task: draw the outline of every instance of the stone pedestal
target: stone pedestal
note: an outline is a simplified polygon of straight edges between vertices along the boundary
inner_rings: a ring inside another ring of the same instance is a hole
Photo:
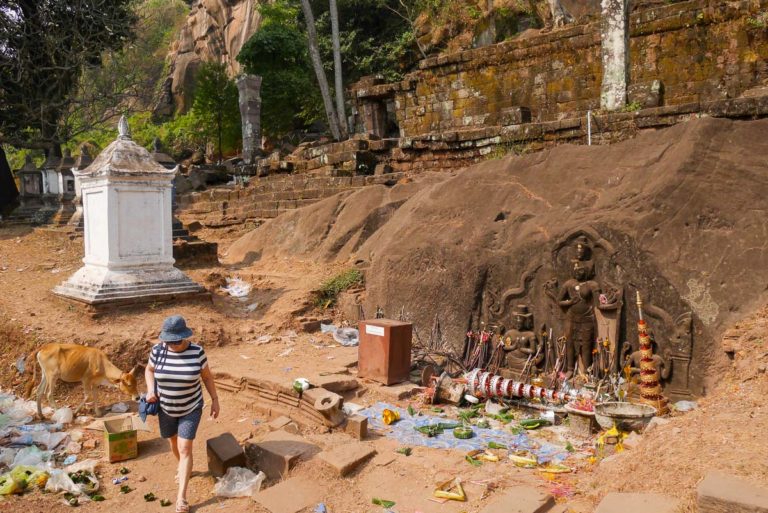
[[[601,47],[603,74],[600,105],[603,110],[614,111],[621,109],[626,105],[627,95],[629,47],[629,0],[601,0]]]
[[[261,153],[261,138],[260,115],[261,106],[260,89],[262,79],[260,76],[248,75],[243,75],[236,80],[239,93],[239,105],[241,116],[243,147],[243,160],[245,164],[253,164],[255,160]]]
[[[366,99],[362,104],[362,112],[365,132],[370,135],[380,138],[386,137],[387,125],[387,111],[384,101],[372,99]]]
[[[147,150],[131,141],[125,121],[121,119],[120,136],[103,151],[95,161],[84,170],[76,172],[80,185],[84,216],[85,265],[66,281],[54,289],[54,294],[88,304],[153,301],[200,293],[204,289],[175,267],[172,254],[171,189],[175,170],[169,170],[156,163]]]

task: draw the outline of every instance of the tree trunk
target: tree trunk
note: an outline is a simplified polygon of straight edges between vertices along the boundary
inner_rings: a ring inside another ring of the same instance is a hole
[[[340,48],[340,43],[338,13],[336,0],[330,0],[330,12],[332,33],[334,68],[335,87],[336,99],[336,106],[342,138],[347,138],[349,131],[345,110],[343,82],[342,77],[342,68]]]
[[[12,175],[10,167],[7,160],[6,155],[1,145],[0,148],[0,214],[10,207],[14,204],[19,194],[17,187]]]
[[[313,14],[308,0],[301,0],[302,8],[306,21],[309,46],[309,51],[313,66],[319,85],[332,136],[336,140],[341,140],[341,135],[338,118],[331,98],[330,91],[320,55],[315,24]]]

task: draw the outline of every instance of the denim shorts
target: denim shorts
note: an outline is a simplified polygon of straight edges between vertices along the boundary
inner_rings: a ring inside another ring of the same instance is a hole
[[[203,407],[202,402],[199,406],[189,413],[180,417],[171,416],[166,414],[161,407],[158,415],[161,438],[170,438],[177,435],[181,438],[189,440],[194,440],[202,415]]]

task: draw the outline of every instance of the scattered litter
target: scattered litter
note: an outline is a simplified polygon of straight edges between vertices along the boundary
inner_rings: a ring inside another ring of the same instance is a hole
[[[674,407],[677,411],[684,412],[693,411],[698,407],[697,402],[691,401],[682,400],[674,403]]]
[[[457,477],[452,480],[447,481],[442,484],[435,490],[433,494],[435,498],[465,502],[467,499],[466,494],[462,486],[460,478]]]
[[[237,276],[233,278],[226,278],[227,286],[220,289],[221,291],[226,293],[233,297],[239,298],[246,297],[249,295],[251,289],[251,285],[245,282]]]
[[[400,420],[400,415],[398,411],[389,409],[384,409],[382,413],[382,419],[385,425],[390,425]]]
[[[155,495],[151,492],[148,493],[143,496],[143,497],[146,502],[151,502],[156,500],[156,499]]]
[[[70,465],[74,464],[77,460],[77,456],[75,455],[69,455],[63,460],[62,464],[67,466]]]
[[[263,482],[266,478],[265,474],[261,471],[257,474],[246,468],[238,467],[230,467],[222,478],[219,478],[214,486],[214,492],[216,496],[227,497],[248,497],[259,491]]]
[[[326,505],[323,503],[319,503],[315,508],[313,511],[313,513],[327,513],[328,511]]]
[[[118,472],[122,475],[126,475],[130,473],[131,472],[128,468],[123,466],[123,467],[120,468]]]
[[[345,401],[342,407],[342,411],[348,415],[352,415],[357,413],[365,408],[363,406],[356,403],[350,402]]]
[[[72,423],[74,416],[73,409],[66,407],[56,410],[53,414],[51,420],[56,423],[67,424]]]
[[[393,501],[382,499],[377,498],[373,498],[371,502],[375,505],[377,505],[388,509],[393,507],[396,503]]]
[[[16,368],[18,373],[20,374],[24,374],[26,366],[26,355],[22,355],[17,359],[16,364]]]
[[[311,385],[308,379],[304,378],[296,378],[293,383],[293,388],[297,393],[301,393],[309,389]]]
[[[247,306],[246,309],[247,312],[251,313],[257,309],[259,305],[258,301]]]
[[[114,485],[118,485],[128,480],[129,479],[128,476],[123,476],[121,477],[117,477],[112,479],[112,481]]]
[[[87,459],[69,466],[64,469],[66,473],[76,473],[82,471],[88,472],[94,474],[98,465],[99,465],[99,460],[93,459]]]
[[[326,333],[333,333],[338,329],[335,325],[329,324],[322,324],[320,325],[321,333],[325,334]]]
[[[169,500],[165,499],[161,499],[160,502],[161,507],[167,507],[171,505],[173,503]]]
[[[247,356],[243,354],[239,354],[240,358],[241,358],[245,360],[253,359],[255,357],[251,356]]]
[[[120,487],[120,493],[122,494],[126,494],[131,492],[134,490],[128,485],[124,485]]]
[[[288,348],[279,354],[278,353],[278,357],[285,357],[291,354],[293,350],[293,347],[290,347]]]
[[[472,404],[477,404],[479,403],[479,399],[478,398],[468,394],[467,393],[464,397],[464,399],[468,402]]]
[[[255,344],[260,345],[266,344],[272,341],[272,336],[268,335],[262,335],[255,340]]]
[[[358,346],[359,344],[359,331],[355,328],[337,328],[333,333],[333,337],[335,341],[343,346],[347,347]]]
[[[126,403],[120,402],[122,403],[117,403],[113,405],[112,404],[111,410],[112,412],[117,413],[125,413],[129,411],[129,405]]]
[[[412,449],[409,447],[401,447],[395,450],[396,453],[405,455],[406,456],[410,456],[412,453]]]

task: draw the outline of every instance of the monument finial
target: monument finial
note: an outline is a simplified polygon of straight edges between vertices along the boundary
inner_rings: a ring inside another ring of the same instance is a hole
[[[118,123],[118,133],[120,139],[131,140],[131,135],[129,126],[125,116],[122,114]]]

